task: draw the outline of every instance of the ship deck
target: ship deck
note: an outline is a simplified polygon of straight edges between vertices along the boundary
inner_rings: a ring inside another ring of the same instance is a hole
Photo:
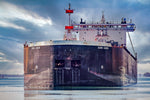
[[[33,42],[28,43],[28,45],[29,47],[40,46],[57,45],[79,45],[94,46],[104,46],[111,47],[111,44],[109,43],[104,42],[100,42],[86,41],[81,41],[73,40],[75,41],[71,40],[57,40],[53,41],[52,40],[48,41],[35,42],[31,43]]]

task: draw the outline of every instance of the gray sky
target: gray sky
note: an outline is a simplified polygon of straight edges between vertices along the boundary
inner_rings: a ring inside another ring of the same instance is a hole
[[[23,74],[23,45],[26,41],[30,41],[34,42],[38,41],[57,40],[63,39],[63,35],[65,31],[64,27],[68,22],[68,17],[65,13],[64,9],[68,7],[68,3],[71,2],[72,6],[75,10],[75,13],[70,17],[74,21],[79,22],[81,17],[87,22],[91,22],[92,19],[96,22],[100,21],[101,16],[101,12],[104,11],[105,15],[106,21],[110,21],[112,20],[116,21],[120,21],[122,17],[126,17],[127,19],[131,19],[136,25],[136,32],[130,33],[136,50],[138,54],[138,68],[140,73],[150,71],[150,11],[150,0],[0,0],[0,73],[15,74]],[[128,40],[128,47],[130,51],[132,49]]]

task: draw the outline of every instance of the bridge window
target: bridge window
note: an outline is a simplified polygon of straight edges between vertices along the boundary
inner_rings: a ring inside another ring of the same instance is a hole
[[[65,67],[65,61],[63,60],[55,60],[55,67]]]
[[[121,28],[121,25],[119,25],[118,28]]]
[[[130,28],[132,26],[128,25],[127,28]]]
[[[90,28],[93,26],[88,26]]]
[[[76,28],[78,28],[78,26],[73,26]]]
[[[80,68],[81,66],[81,61],[79,60],[72,60],[71,63],[71,67],[76,68]]]
[[[117,28],[117,26],[114,26],[114,28]]]

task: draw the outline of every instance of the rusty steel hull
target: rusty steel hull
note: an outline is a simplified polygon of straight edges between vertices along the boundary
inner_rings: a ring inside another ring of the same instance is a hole
[[[101,46],[79,45],[48,45],[46,46],[42,46],[24,47],[24,81],[25,89],[54,89],[58,87],[71,86],[124,86],[134,84],[137,82],[137,62],[136,58],[134,58],[126,48],[121,47],[111,47]]]

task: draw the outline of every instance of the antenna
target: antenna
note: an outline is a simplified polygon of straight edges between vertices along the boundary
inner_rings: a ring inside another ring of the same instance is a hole
[[[72,9],[71,8],[71,4],[69,2],[69,7],[70,8],[66,9],[66,14],[70,15],[69,16],[69,27],[70,25],[70,21],[71,23],[70,18],[71,13],[72,14],[74,10]]]
[[[74,10],[72,9],[71,8],[71,4],[69,2],[69,6],[68,9],[65,9],[66,13],[67,15],[68,13],[69,19],[69,25],[67,26],[65,26],[65,30],[67,31],[65,35],[64,34],[64,39],[67,40],[72,40],[73,38],[71,31],[73,28],[72,24],[71,26],[71,21],[70,17]]]
[[[104,11],[102,11],[102,15],[101,22],[103,25],[105,22]]]
[[[72,27],[70,23],[71,21],[70,20],[70,16],[73,12],[75,10],[71,9],[71,4],[69,2],[69,7],[70,8],[66,9],[66,14],[70,15],[69,16],[69,26],[65,26],[65,29],[69,31],[67,32],[70,33],[70,30],[73,29],[73,25]]]

